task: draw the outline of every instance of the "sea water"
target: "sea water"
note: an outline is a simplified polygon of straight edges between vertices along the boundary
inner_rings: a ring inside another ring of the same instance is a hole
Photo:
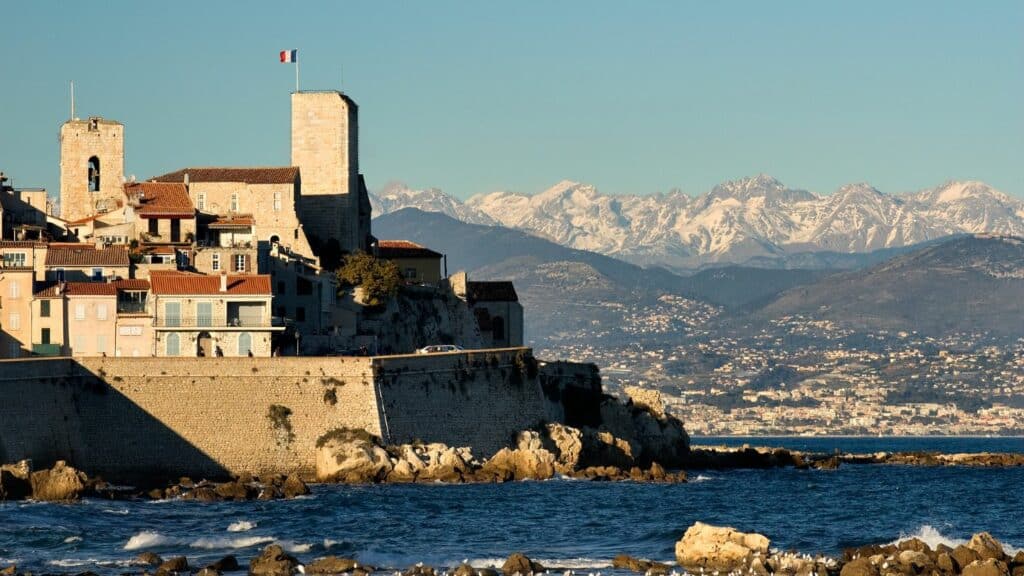
[[[932,544],[963,542],[976,532],[989,530],[1011,550],[1024,547],[1024,468],[915,467],[882,465],[845,465],[834,471],[781,469],[769,470],[690,471],[690,483],[671,485],[557,480],[486,485],[451,485],[313,486],[311,495],[288,501],[211,503],[183,501],[112,501],[89,499],[75,504],[0,503],[0,568],[12,563],[27,571],[76,573],[89,570],[110,575],[138,569],[130,560],[144,550],[167,556],[185,555],[195,567],[234,553],[244,565],[266,545],[276,542],[305,562],[330,554],[353,557],[375,566],[401,569],[417,562],[449,567],[467,559],[477,567],[500,564],[511,552],[522,552],[552,568],[608,573],[611,559],[619,553],[671,562],[675,543],[695,520],[767,534],[775,548],[837,555],[845,547],[917,536]],[[911,450],[1024,452],[1023,439],[758,438],[750,439],[696,438],[694,444],[768,445],[804,449],[864,452]]]

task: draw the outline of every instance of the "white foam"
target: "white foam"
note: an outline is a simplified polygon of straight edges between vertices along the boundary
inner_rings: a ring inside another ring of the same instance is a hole
[[[109,514],[124,515],[129,515],[130,511],[127,509],[105,509],[101,511]]]
[[[162,546],[173,545],[179,541],[174,539],[153,531],[142,531],[132,536],[124,546],[123,549],[128,551]]]
[[[65,538],[63,542],[66,543],[74,543],[83,541],[82,537],[78,536],[71,536],[66,538]]]
[[[214,550],[212,549],[224,549],[228,548],[233,549],[246,548],[262,544],[273,542],[275,539],[269,536],[248,536],[244,537],[220,537],[200,538],[191,542],[189,546],[193,548]]]
[[[295,553],[304,553],[309,552],[312,548],[312,544],[298,543],[288,540],[280,540],[274,542],[281,546],[286,552]]]
[[[695,483],[702,482],[710,481],[715,479],[714,477],[705,475],[703,474],[698,474],[698,476],[691,481]]]
[[[930,547],[934,549],[941,544],[954,548],[967,543],[969,539],[959,539],[947,536],[943,534],[936,528],[926,524],[921,526],[914,532],[910,534],[901,532],[899,537],[890,544],[898,544],[904,541],[916,538],[924,542]],[[1004,541],[1000,540],[1003,545],[1004,552],[1011,556],[1015,555],[1020,549],[1011,545]]]
[[[257,526],[257,524],[253,522],[243,520],[231,523],[227,528],[227,532],[242,532],[251,530]]]
[[[335,545],[338,544],[342,543],[343,541],[334,540],[326,538],[325,538],[323,542],[323,545],[325,549],[329,549]]]

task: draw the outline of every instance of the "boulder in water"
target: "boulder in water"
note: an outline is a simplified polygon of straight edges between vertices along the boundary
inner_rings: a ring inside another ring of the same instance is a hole
[[[990,534],[987,532],[982,532],[972,536],[966,547],[976,552],[981,560],[993,559],[998,560],[1003,560],[1005,556],[1004,550],[1002,544]]]
[[[33,499],[41,501],[68,501],[77,500],[86,488],[87,476],[83,473],[67,465],[65,461],[58,461],[51,469],[32,472],[30,479]]]
[[[182,556],[178,556],[164,561],[157,567],[156,572],[157,576],[191,572],[190,571],[189,565],[186,557]]]
[[[533,573],[539,573],[544,572],[544,567],[540,564],[530,559],[522,553],[514,553],[508,557],[501,569],[502,573],[506,576],[512,576],[516,574],[523,576]]]
[[[322,557],[304,567],[307,574],[341,574],[349,572],[355,569],[358,564],[354,559],[344,558],[333,556]]]
[[[685,532],[682,539],[676,543],[675,552],[678,563],[685,568],[729,571],[740,568],[746,568],[754,554],[767,555],[770,543],[769,539],[761,534],[740,532],[730,527],[719,527],[697,522]]]
[[[316,468],[316,479],[322,482],[373,483],[379,482],[386,478],[393,468],[389,455],[380,445],[376,437],[363,430],[340,428],[327,433],[317,441]]]
[[[266,547],[259,557],[254,558],[250,563],[249,572],[249,576],[292,576],[297,572],[299,563],[296,558],[285,553],[281,546],[273,544]]]
[[[293,474],[287,477],[284,481],[281,488],[284,497],[290,499],[311,493],[308,487],[297,475]]]

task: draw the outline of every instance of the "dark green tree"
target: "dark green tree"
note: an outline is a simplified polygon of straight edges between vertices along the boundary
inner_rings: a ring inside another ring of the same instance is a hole
[[[370,306],[378,306],[384,304],[386,300],[395,295],[404,281],[397,265],[390,261],[376,258],[370,254],[360,251],[344,257],[341,267],[336,271],[339,287],[362,287],[365,293],[365,303]]]

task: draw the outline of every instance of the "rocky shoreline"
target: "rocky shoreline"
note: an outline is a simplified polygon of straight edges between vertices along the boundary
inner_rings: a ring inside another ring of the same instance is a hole
[[[770,539],[765,535],[697,522],[688,528],[675,545],[675,561],[665,562],[636,558],[626,554],[618,554],[609,562],[613,569],[653,576],[664,576],[684,574],[726,576],[1024,576],[1024,550],[1010,556],[999,541],[986,532],[975,534],[967,543],[954,547],[939,544],[934,549],[920,539],[912,538],[895,543],[868,545],[844,550],[841,556],[812,555],[772,548]],[[130,560],[134,569],[122,573],[161,576],[185,575],[212,576],[244,571],[250,576],[294,576],[298,574],[368,576],[376,573],[397,576],[531,576],[550,573],[555,567],[546,567],[521,553],[512,553],[501,566],[479,567],[465,562],[452,566],[433,566],[417,563],[405,569],[397,567],[376,567],[361,563],[355,558],[323,556],[305,561],[286,552],[280,545],[271,544],[245,565],[233,554],[202,566],[194,566],[184,555],[164,559],[154,552],[143,552]],[[0,576],[33,576],[13,565],[0,569]],[[564,576],[573,576],[574,571],[565,569]],[[93,576],[88,571],[77,576]]]

